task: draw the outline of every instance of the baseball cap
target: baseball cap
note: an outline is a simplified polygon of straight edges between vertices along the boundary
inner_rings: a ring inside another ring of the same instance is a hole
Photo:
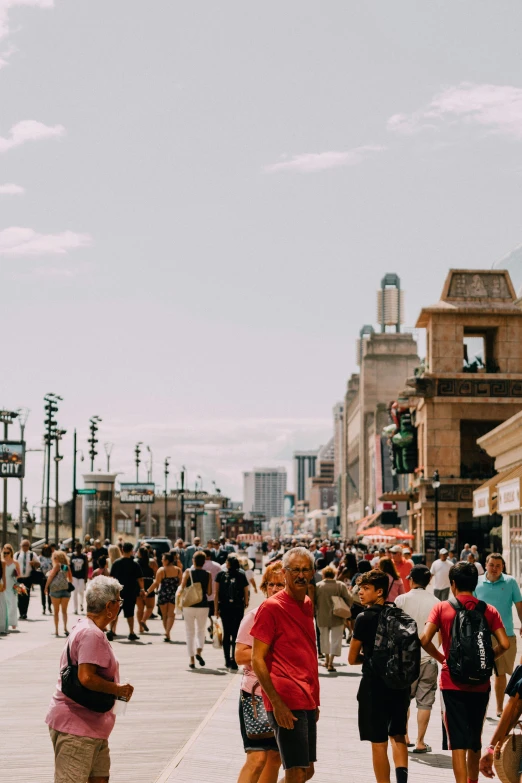
[[[398,545],[394,545],[396,546],[391,547],[390,552],[393,553],[402,553],[402,547]]]
[[[403,554],[411,554],[411,549],[407,548],[406,548],[402,550],[403,552]]]
[[[442,548],[439,550],[439,554],[448,554],[448,550],[444,548]]]
[[[430,577],[430,570],[425,565],[421,564],[416,564],[411,570],[407,578],[414,581],[418,584],[429,583]]]

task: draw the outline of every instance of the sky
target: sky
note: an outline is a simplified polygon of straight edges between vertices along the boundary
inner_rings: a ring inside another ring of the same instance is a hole
[[[163,486],[163,459],[171,456],[171,481],[184,463],[191,486],[199,473],[207,490],[213,482],[236,501],[242,496],[242,471],[260,465],[291,465],[292,450],[325,444],[332,432],[332,406],[344,396],[347,379],[355,369],[355,340],[362,324],[375,322],[376,291],[384,273],[399,273],[406,296],[406,326],[414,326],[420,307],[437,302],[449,267],[488,268],[521,244],[522,129],[521,4],[506,0],[417,3],[287,0],[253,5],[239,0],[192,3],[161,0],[0,0],[0,275],[4,323],[0,380],[0,405],[31,409],[26,431],[28,448],[41,448],[44,393],[53,392],[63,396],[58,421],[67,431],[61,470],[64,498],[71,483],[72,430],[76,427],[85,453],[89,416],[101,416],[99,468],[104,468],[103,442],[114,442],[111,468],[133,481],[133,449],[137,440],[149,444],[154,456],[154,479]],[[43,458],[35,451],[28,454],[26,487],[29,506],[40,501]],[[15,512],[18,492],[11,481],[8,507]]]

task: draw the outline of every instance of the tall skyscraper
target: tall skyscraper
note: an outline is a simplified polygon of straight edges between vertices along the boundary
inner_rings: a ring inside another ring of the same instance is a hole
[[[246,515],[252,512],[264,514],[267,522],[273,517],[281,517],[284,512],[284,499],[287,483],[287,473],[285,468],[281,467],[274,468],[256,468],[243,474],[244,485],[243,498],[243,509]]]
[[[316,475],[316,465],[318,450],[312,451],[297,451],[293,453],[294,471],[294,490],[296,497],[296,501],[301,501],[308,500],[307,495],[307,479]]]

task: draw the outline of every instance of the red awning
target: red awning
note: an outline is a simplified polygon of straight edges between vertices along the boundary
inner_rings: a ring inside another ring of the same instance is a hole
[[[393,535],[390,536],[387,530],[379,526],[375,526],[366,530],[362,533],[357,535],[361,535],[365,537],[371,537],[388,538],[393,539],[396,537]]]
[[[377,521],[380,516],[381,511],[374,513],[363,518],[359,520],[357,524],[356,535],[359,535]]]
[[[397,528],[390,528],[385,531],[387,535],[390,535],[397,539],[406,540],[413,540],[414,536],[401,529]]]

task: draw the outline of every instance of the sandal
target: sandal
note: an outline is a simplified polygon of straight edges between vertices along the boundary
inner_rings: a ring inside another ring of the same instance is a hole
[[[335,674],[336,670],[333,666],[332,666],[328,667],[327,670],[329,672],[334,672]]]
[[[426,744],[424,748],[414,748],[413,752],[411,753],[418,754],[423,754],[432,752],[432,748],[430,746]]]

